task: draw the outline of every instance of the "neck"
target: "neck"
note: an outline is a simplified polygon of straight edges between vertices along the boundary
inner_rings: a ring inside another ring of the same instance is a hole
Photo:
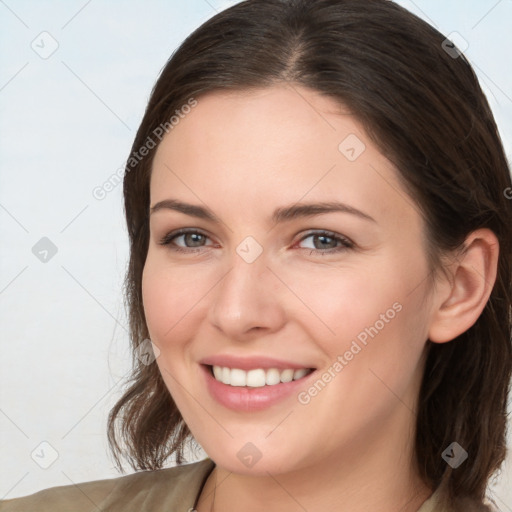
[[[408,431],[388,429],[382,425],[379,437],[361,433],[360,439],[338,451],[291,472],[265,471],[257,475],[237,474],[217,465],[206,481],[197,506],[197,512],[233,512],[241,510],[248,512],[258,512],[264,509],[270,512],[295,512],[301,509],[313,512],[332,510],[338,512],[364,512],[375,509],[381,512],[416,512],[433,491],[419,478],[413,456],[414,436]]]

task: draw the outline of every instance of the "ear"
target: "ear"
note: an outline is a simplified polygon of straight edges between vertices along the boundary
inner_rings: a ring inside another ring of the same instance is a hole
[[[469,234],[464,243],[464,250],[448,268],[449,278],[436,285],[429,335],[431,341],[437,343],[444,343],[452,340],[469,329],[476,322],[483,310],[489,298],[496,279],[499,250],[499,243],[494,233],[488,229],[479,229]]]

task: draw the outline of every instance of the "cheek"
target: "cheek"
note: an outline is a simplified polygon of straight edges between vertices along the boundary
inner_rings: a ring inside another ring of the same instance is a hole
[[[183,394],[180,383],[190,376],[190,369],[185,363],[189,360],[185,355],[189,341],[193,338],[193,334],[198,323],[198,315],[202,314],[198,297],[204,292],[198,289],[191,281],[189,273],[180,272],[175,268],[171,268],[157,258],[151,258],[148,254],[142,277],[142,299],[146,321],[151,341],[159,348],[160,353],[156,361],[163,379],[170,393],[181,411],[187,411],[187,396]]]
[[[399,276],[395,276],[381,265],[377,268],[366,267],[325,268],[322,272],[308,273],[301,273],[300,278],[293,279],[295,292],[309,310],[303,318],[307,323],[313,339],[322,337],[326,340],[332,340],[332,347],[342,348],[339,343],[353,338],[366,328],[380,320],[380,315],[389,311],[389,316],[394,318],[397,306],[393,309],[394,304],[403,300],[405,287]],[[293,280],[291,274],[288,279]]]
[[[321,310],[322,318],[336,334],[311,336],[322,349],[326,356],[325,365],[318,378],[328,383],[318,397],[311,399],[318,412],[318,423],[333,425],[332,437],[336,439],[340,416],[347,410],[351,411],[352,419],[347,421],[347,428],[372,424],[376,428],[396,408],[406,415],[414,406],[416,376],[420,375],[418,364],[423,351],[425,340],[424,303],[422,294],[426,288],[419,287],[412,295],[409,281],[410,275],[393,272],[388,267],[388,272],[376,282],[380,274],[369,272],[344,278],[316,293],[310,293],[308,299]],[[317,391],[310,388],[302,391],[314,398]],[[331,408],[321,408],[324,403],[334,404]],[[311,321],[307,327],[313,333]],[[320,384],[317,389],[323,389],[324,385]]]
[[[152,255],[150,250],[142,275],[142,300],[147,324],[151,339],[165,353],[179,348],[190,340],[206,313],[205,307],[207,302],[205,298],[215,282],[214,278],[208,273],[192,267],[186,268],[168,264],[164,255]]]
[[[302,279],[295,279],[297,296],[305,298],[309,311],[302,321],[303,327],[309,331],[311,338],[317,340],[333,361],[348,350],[355,352],[361,349],[352,359],[360,361],[366,365],[386,366],[386,374],[401,361],[406,365],[408,361],[413,365],[423,348],[426,339],[428,306],[425,300],[427,289],[426,277],[428,270],[423,254],[413,250],[414,254],[390,253],[376,264],[350,268],[330,269],[312,274],[302,273]]]

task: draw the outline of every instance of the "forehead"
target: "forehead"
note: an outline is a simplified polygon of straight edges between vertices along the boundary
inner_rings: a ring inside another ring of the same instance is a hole
[[[393,211],[401,215],[410,213],[411,203],[398,180],[397,170],[378,150],[366,134],[358,120],[339,103],[314,91],[294,85],[280,85],[262,89],[230,92],[223,91],[211,93],[199,98],[196,106],[164,137],[157,150],[153,164],[151,183],[151,204],[166,198],[170,192],[188,200],[204,199],[213,208],[227,208],[226,200],[239,207],[263,210],[266,200],[280,205],[305,200],[332,200],[345,201],[378,217]]]

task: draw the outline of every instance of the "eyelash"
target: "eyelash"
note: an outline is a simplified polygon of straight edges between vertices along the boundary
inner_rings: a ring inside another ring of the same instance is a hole
[[[354,248],[354,243],[348,239],[333,232],[320,230],[321,231],[310,232],[299,240],[298,243],[303,242],[305,239],[316,236],[325,236],[341,243],[341,246],[325,250],[317,249],[305,249],[310,251],[310,255],[319,255],[323,256],[327,254],[339,253]],[[170,246],[173,240],[183,235],[190,234],[197,234],[209,238],[208,236],[200,231],[193,229],[181,229],[181,230],[167,234],[159,241],[159,245],[169,245],[171,250],[183,253],[194,253],[201,252],[204,247],[194,248],[184,248],[176,245]]]

